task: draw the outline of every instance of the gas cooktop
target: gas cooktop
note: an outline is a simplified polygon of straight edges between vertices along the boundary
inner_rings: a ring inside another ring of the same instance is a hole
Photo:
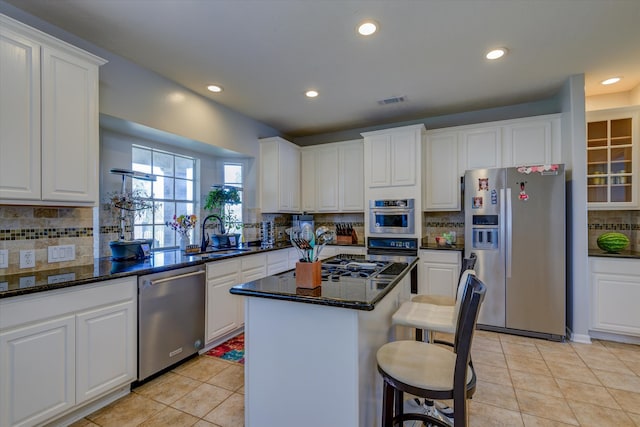
[[[365,255],[348,255],[342,254],[322,261],[321,268],[322,281],[329,281],[333,282],[346,281],[360,282],[364,279],[391,280],[406,268],[407,263],[403,263],[379,260],[367,259]]]

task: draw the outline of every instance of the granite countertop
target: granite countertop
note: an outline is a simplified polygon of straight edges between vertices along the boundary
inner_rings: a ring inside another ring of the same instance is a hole
[[[464,252],[464,244],[442,245],[438,245],[433,239],[429,240],[427,238],[423,238],[420,243],[420,249],[433,250],[442,250],[459,251]]]
[[[609,253],[604,251],[600,249],[588,249],[588,256],[593,257],[617,258],[636,259],[640,259],[640,252],[631,250],[625,250],[618,253]]]
[[[0,299],[16,296],[91,283],[123,277],[135,276],[165,271],[241,256],[291,247],[289,243],[277,244],[271,249],[261,249],[257,246],[247,247],[245,251],[235,254],[213,258],[205,258],[195,255],[186,255],[179,250],[161,251],[155,251],[151,257],[144,260],[122,261],[114,261],[110,258],[96,258],[93,264],[49,270],[0,276]]]
[[[230,293],[252,297],[258,297],[329,306],[370,311],[374,309],[376,304],[403,279],[410,270],[417,264],[418,258],[407,256],[394,256],[393,260],[398,263],[402,263],[404,268],[391,279],[364,279],[353,281],[339,281],[323,280],[320,286],[310,289],[297,287],[293,270],[235,286],[231,288]],[[368,255],[367,259],[389,260],[390,258],[383,256]]]

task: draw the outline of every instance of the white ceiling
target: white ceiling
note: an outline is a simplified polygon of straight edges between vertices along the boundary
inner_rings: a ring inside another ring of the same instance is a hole
[[[541,100],[555,95],[569,75],[585,73],[587,96],[630,90],[640,85],[640,0],[203,0],[7,0],[11,4],[64,29],[88,41],[150,69],[194,91],[294,137]],[[355,33],[356,24],[368,17],[380,22],[380,32],[366,39]],[[484,59],[484,51],[497,46],[508,47],[509,55],[496,63]],[[380,106],[377,101],[396,96],[407,96],[405,103]],[[605,87],[598,82],[615,74],[624,78],[616,85]],[[218,95],[206,91],[207,84],[220,83],[225,89]],[[303,95],[311,87],[321,92],[319,97],[309,100]]]

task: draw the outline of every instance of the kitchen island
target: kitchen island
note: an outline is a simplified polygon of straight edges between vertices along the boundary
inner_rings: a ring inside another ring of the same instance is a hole
[[[312,289],[296,289],[295,278],[291,271],[233,287],[231,293],[247,296],[245,300],[245,426],[253,426],[363,426],[370,427],[379,425],[382,387],[381,379],[377,372],[375,355],[378,348],[394,338],[391,317],[401,302],[409,298],[411,270],[416,266],[417,257],[403,257],[401,267],[383,278],[334,281],[330,279],[323,281],[320,287]]]

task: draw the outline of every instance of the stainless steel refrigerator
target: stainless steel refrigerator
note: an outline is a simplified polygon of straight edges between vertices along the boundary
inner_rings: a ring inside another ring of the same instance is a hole
[[[566,336],[566,283],[565,180],[564,165],[546,165],[513,168],[468,170],[465,174],[465,254],[467,258],[473,251],[477,256],[476,271],[479,277],[488,287],[478,320],[478,326],[483,329],[512,332],[518,334],[560,340]]]

